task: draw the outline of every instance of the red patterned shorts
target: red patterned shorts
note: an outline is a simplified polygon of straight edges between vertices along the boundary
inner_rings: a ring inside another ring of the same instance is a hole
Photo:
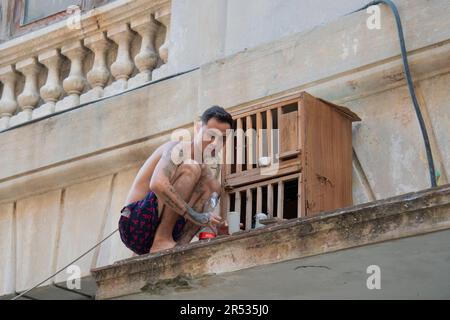
[[[144,199],[127,205],[121,211],[122,214],[119,220],[119,232],[123,243],[132,251],[140,255],[149,253],[152,245],[157,228],[160,222],[160,219],[158,215],[158,200],[154,192],[149,192]],[[180,216],[174,227],[172,235],[176,242],[180,237],[186,220]]]

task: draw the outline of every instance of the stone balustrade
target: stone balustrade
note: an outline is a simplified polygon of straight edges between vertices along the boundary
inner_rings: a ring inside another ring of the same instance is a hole
[[[104,97],[112,95],[162,77],[165,65],[168,61],[168,44],[170,40],[170,16],[171,0],[119,0],[89,11],[78,17],[71,17],[42,29],[4,43],[0,45],[0,131],[36,119]]]

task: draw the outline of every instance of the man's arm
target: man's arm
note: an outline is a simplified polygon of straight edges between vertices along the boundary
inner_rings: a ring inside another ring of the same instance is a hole
[[[176,190],[171,181],[175,174],[177,167],[170,156],[175,145],[166,150],[156,166],[150,182],[150,189],[169,207],[179,214],[186,217],[193,222],[200,225],[206,225],[210,223],[217,224],[221,223],[221,218],[213,214],[207,213],[201,213],[197,212],[186,203]]]

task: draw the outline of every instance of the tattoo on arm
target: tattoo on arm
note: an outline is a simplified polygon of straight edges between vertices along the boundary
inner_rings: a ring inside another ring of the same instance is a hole
[[[171,199],[171,196],[165,191],[163,191],[162,198],[163,198],[163,202],[165,203],[174,210],[179,213],[184,212],[183,207],[182,207]]]
[[[208,224],[210,221],[210,217],[211,217],[210,213],[200,213],[196,211],[186,203],[171,185],[162,194],[164,202],[174,210],[179,213],[183,213],[186,211],[190,220],[197,224],[204,225]],[[176,197],[176,198],[179,203],[173,202],[172,197]],[[182,207],[178,204],[183,203]]]
[[[163,193],[164,199],[169,206],[176,211],[180,213],[184,213],[186,211],[190,220],[197,224],[204,225],[209,224],[211,217],[211,213],[200,213],[196,211],[186,203],[176,191],[172,185],[169,185],[167,189]],[[174,196],[178,202],[176,204],[172,199]],[[180,207],[178,203],[182,203],[184,207]]]
[[[163,155],[161,160],[163,161],[162,173],[166,178],[168,182],[166,186],[159,195],[165,204],[166,204],[171,208],[178,213],[182,215],[186,212],[188,214],[188,218],[197,224],[204,225],[208,224],[210,222],[211,216],[209,213],[200,213],[191,208],[180,195],[174,187],[170,182],[175,174],[177,167],[173,161],[172,162],[171,153],[173,149],[176,145],[168,149]]]
[[[199,213],[194,210],[190,207],[188,207],[187,210],[188,213],[191,218],[196,222],[200,224],[207,224],[210,222],[211,214],[209,213]]]
[[[163,168],[163,174],[167,177],[169,181],[171,180],[175,172],[177,167],[170,158],[168,159],[167,160],[165,165]]]

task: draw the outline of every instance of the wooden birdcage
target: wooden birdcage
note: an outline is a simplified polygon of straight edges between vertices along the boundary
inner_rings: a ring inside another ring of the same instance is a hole
[[[222,202],[223,211],[239,211],[246,230],[250,229],[256,213],[266,213],[269,218],[285,219],[308,216],[320,212],[352,205],[352,122],[361,119],[347,108],[336,105],[302,92],[298,94],[261,102],[250,106],[233,108],[230,112],[234,120],[234,135],[228,137],[223,153],[225,162],[222,172],[222,183],[225,193]]]

